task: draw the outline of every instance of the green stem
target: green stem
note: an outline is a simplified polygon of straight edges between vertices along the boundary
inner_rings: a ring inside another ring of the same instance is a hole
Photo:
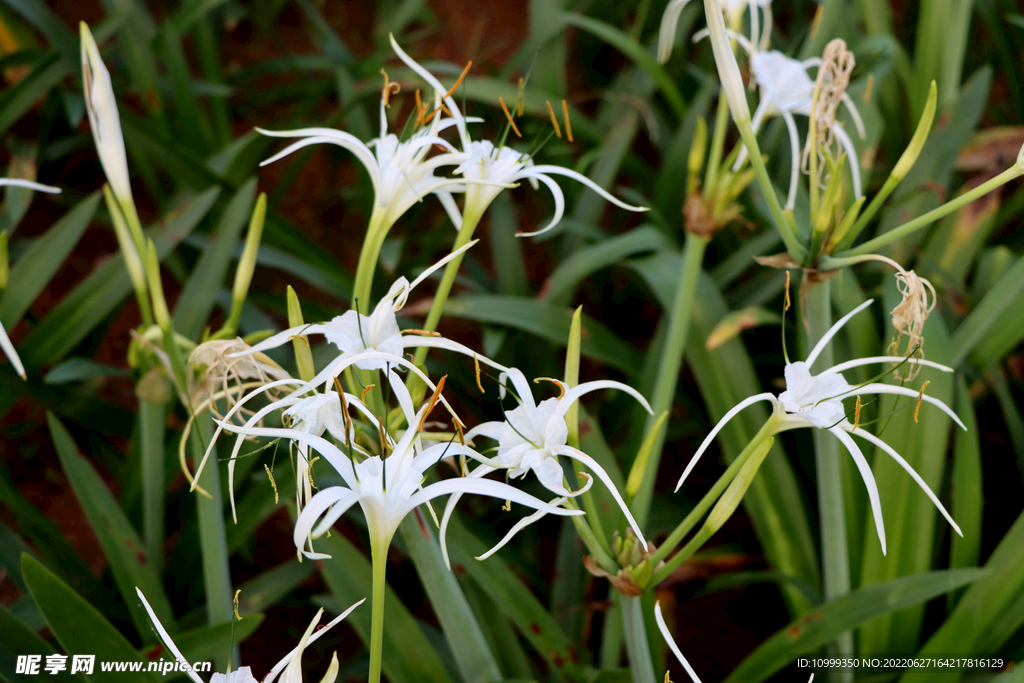
[[[635,597],[621,596],[620,600],[622,612],[622,618],[627,650],[632,677],[632,683],[655,683],[656,679],[649,649],[642,607],[642,597]]]
[[[670,534],[650,558],[651,563],[656,566],[669,555],[672,551],[706,514],[732,481],[759,444],[774,433],[780,419],[774,412],[763,425],[744,449],[700,501]],[[688,555],[679,559],[685,548],[670,559],[663,568],[658,569],[652,578],[650,585],[655,586],[684,561]]]
[[[378,261],[381,248],[390,226],[383,225],[384,209],[380,207],[375,207],[370,219],[358,262],[353,291],[353,307],[367,315],[370,311],[370,300],[373,278]],[[357,309],[356,301],[361,301]]]
[[[707,163],[704,186],[705,198],[717,182],[717,176],[720,170],[729,113],[727,100],[724,95],[719,96],[718,109],[716,115],[715,128],[712,135],[712,142]]]
[[[143,498],[143,534],[149,559],[160,573],[163,561],[164,523],[166,482],[165,483],[165,451],[164,442],[166,422],[164,403],[141,399],[139,403],[140,445]]]
[[[612,574],[618,573],[619,565],[599,541],[593,530],[587,522],[583,515],[570,516],[582,541],[601,568]],[[568,498],[564,504],[566,508],[577,510],[579,509],[573,498]]]
[[[372,573],[372,611],[370,653],[370,663],[368,683],[380,683],[381,677],[384,617],[384,606],[386,583],[386,566],[388,543],[374,542],[371,547]]]
[[[837,258],[852,256],[857,256],[873,252],[886,245],[936,221],[995,189],[1024,174],[1024,170],[1015,165],[986,182],[923,215],[918,217],[868,241],[859,246],[836,255]]]
[[[839,445],[833,435],[822,429],[814,429],[813,437],[815,449],[816,479],[819,503],[824,591],[824,600],[831,600],[849,593],[851,585],[847,538],[844,511],[844,493],[841,475]],[[806,296],[806,312],[810,330],[808,341],[809,349],[831,328],[830,281],[810,286]],[[831,646],[833,653],[853,652],[853,639],[850,630],[837,635]],[[814,364],[819,371],[833,365],[833,355],[831,345],[826,346]],[[852,672],[837,674],[833,681],[852,681]]]
[[[748,150],[750,161],[755,171],[757,181],[768,204],[774,223],[782,238],[791,257],[798,263],[802,263],[807,256],[807,249],[801,244],[797,235],[784,215],[773,185],[764,164],[756,137],[748,119],[735,120],[742,139]]]
[[[688,233],[683,253],[682,266],[672,309],[669,313],[669,328],[659,365],[657,378],[651,402],[653,413],[648,419],[645,431],[650,430],[658,415],[671,408],[682,363],[698,278],[706,247],[710,239]],[[631,504],[632,511],[641,528],[645,525],[648,515],[656,477],[667,430],[663,429],[656,440],[639,488]]]
[[[447,264],[437,289],[423,328],[427,331],[435,331],[442,315],[444,306],[449,296],[464,256],[462,253]],[[483,214],[467,212],[463,217],[463,222],[451,251],[456,251],[464,246],[470,241]],[[428,351],[428,347],[420,347],[417,351],[413,361],[417,364],[422,364]]]

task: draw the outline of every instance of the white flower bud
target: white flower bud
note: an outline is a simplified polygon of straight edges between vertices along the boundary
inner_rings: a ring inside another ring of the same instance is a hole
[[[131,203],[132,198],[126,154],[116,101],[112,87],[109,73],[103,62],[97,45],[86,23],[80,22],[81,54],[86,107],[96,147],[108,181],[117,200],[122,204]]]

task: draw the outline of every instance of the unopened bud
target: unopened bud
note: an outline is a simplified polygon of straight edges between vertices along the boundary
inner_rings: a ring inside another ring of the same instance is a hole
[[[315,375],[315,367],[313,363],[312,354],[307,342],[302,338],[297,338],[292,341],[300,378],[306,381],[312,380]],[[289,327],[297,327],[304,323],[301,307],[296,293],[290,284],[287,288],[287,306]]]
[[[108,184],[104,184],[103,191],[106,204],[113,223],[116,237],[134,287],[140,298],[145,299],[147,290],[146,278],[143,263],[121,209],[121,205],[116,200]]]
[[[932,81],[927,102],[914,134],[909,144],[899,159],[891,174],[894,179],[901,180],[908,174],[919,156],[932,126],[937,106],[937,87],[935,81]],[[1022,159],[1018,156],[1018,166]]]
[[[132,203],[132,197],[125,148],[118,111],[109,73],[103,62],[97,45],[86,23],[80,22],[81,49],[85,102],[91,129],[103,169],[118,201],[122,203]]]

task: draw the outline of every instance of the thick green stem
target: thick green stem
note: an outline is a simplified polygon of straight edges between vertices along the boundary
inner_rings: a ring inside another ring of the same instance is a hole
[[[833,435],[824,430],[814,429],[813,434],[815,449],[816,479],[819,503],[824,591],[824,600],[831,600],[849,593],[851,585],[847,538],[844,511],[844,495],[839,456],[839,444]],[[809,287],[806,297],[806,312],[810,330],[808,344],[809,349],[831,328],[830,283],[826,281]],[[852,632],[847,631],[838,635],[831,646],[833,653],[853,652]],[[812,369],[812,373],[834,365],[831,346],[827,344]],[[835,674],[834,681],[852,681],[852,672]]]
[[[571,518],[582,541],[601,568],[614,575],[619,569],[618,564],[600,542],[583,515],[576,515]],[[579,509],[573,498],[568,498],[563,506],[575,510]]]
[[[672,309],[669,313],[669,325],[665,344],[659,364],[658,374],[651,403],[654,414],[648,418],[646,429],[650,430],[658,415],[671,408],[683,359],[697,282],[708,239],[688,233],[683,253],[682,266]],[[659,466],[666,430],[662,430],[655,443],[639,489],[631,504],[632,511],[639,525],[644,526],[648,516],[656,476]]]
[[[165,453],[164,441],[166,424],[164,403],[139,399],[140,449],[142,468],[143,512],[143,533],[149,560],[160,572],[163,564],[165,494],[166,488],[164,463]]]
[[[709,153],[706,170],[704,188],[705,197],[716,184],[724,148],[725,135],[729,117],[728,103],[724,95],[719,97],[718,109],[716,115],[715,128],[712,135],[712,142]]]
[[[427,331],[435,331],[442,315],[444,306],[449,296],[462,261],[465,254],[460,254],[447,264],[437,289],[423,328]],[[451,251],[456,251],[464,246],[471,240],[475,230],[482,216],[474,213],[466,213],[463,217],[463,222]],[[416,352],[414,359],[415,364],[422,364],[428,351],[428,347],[420,347]]]
[[[650,558],[651,563],[656,566],[669,555],[672,551],[706,514],[733,480],[759,444],[774,433],[780,419],[774,412],[755,435],[750,442],[699,502],[670,534]],[[685,548],[667,561],[665,566],[657,570],[652,578],[650,585],[655,586],[690,556],[684,554]]]
[[[986,182],[927,213],[897,227],[864,243],[857,247],[836,255],[837,258],[861,255],[871,253],[888,244],[932,223],[957,210],[976,199],[1024,174],[1024,170],[1015,165]]]
[[[383,610],[384,606],[386,583],[386,566],[388,543],[374,542],[371,547],[372,573],[372,609],[369,676],[368,683],[380,683],[381,676],[384,616]]]
[[[620,600],[622,611],[623,626],[632,678],[632,683],[655,683],[656,679],[647,638],[642,606],[642,598],[622,596]]]
[[[365,315],[369,315],[372,309],[369,309],[373,278],[379,258],[380,251],[390,226],[383,225],[385,210],[376,206],[370,219],[358,262],[353,291],[353,307]]]

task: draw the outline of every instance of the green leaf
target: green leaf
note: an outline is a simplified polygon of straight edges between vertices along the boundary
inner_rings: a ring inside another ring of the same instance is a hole
[[[417,509],[407,516],[400,526],[407,551],[410,555],[430,603],[437,607],[435,611],[462,678],[468,683],[484,683],[500,680],[501,673],[486,640],[453,572],[446,566],[437,540]]]
[[[765,680],[802,654],[811,653],[826,644],[838,634],[848,630],[872,618],[907,606],[921,603],[973,582],[986,575],[986,571],[979,569],[943,570],[905,577],[859,589],[817,607],[777,632],[746,658],[726,679],[727,683],[758,683]]]
[[[388,680],[394,683],[451,683],[450,679],[438,654],[431,646],[414,618],[391,588],[387,585],[384,610],[384,645],[383,671]],[[372,578],[370,563],[349,541],[339,534],[318,540],[318,550],[330,554],[333,558],[318,562],[321,574],[333,594],[344,608],[370,595]],[[364,643],[369,643],[371,612],[368,605],[363,605],[347,617],[346,623],[354,629]]]
[[[193,26],[197,22],[205,17],[214,10],[229,1],[227,0],[186,0],[181,6],[177,13],[172,20],[177,33],[184,34],[188,32]]]
[[[1012,348],[1011,343],[1018,341],[1024,333],[1024,327],[1019,316],[1005,314],[1021,297],[1024,292],[1024,256],[1006,272],[957,328],[950,338],[952,364],[957,367],[970,353],[973,360],[986,361],[990,364],[999,360],[1001,356],[991,357],[995,353]],[[976,355],[971,353],[977,345],[982,345],[982,351]]]
[[[576,651],[556,620],[526,586],[500,558],[500,552],[480,562],[474,558],[486,552],[487,546],[464,527],[454,516],[449,523],[447,538],[453,569],[458,574],[464,571],[470,578],[495,604],[500,606],[505,616],[509,618],[527,641],[556,671],[574,680],[583,680],[585,676]]]
[[[88,359],[75,357],[65,360],[51,368],[43,378],[44,384],[57,385],[105,377],[123,378],[131,375],[129,370],[100,363]]]
[[[191,339],[197,338],[213,309],[218,292],[224,283],[241,230],[248,220],[255,202],[257,179],[253,176],[237,191],[225,208],[218,222],[214,237],[209,240],[199,259],[192,269],[192,274],[183,288],[174,309],[173,322],[177,332]]]
[[[569,332],[572,315],[571,310],[551,306],[543,302],[525,298],[489,295],[473,295],[450,299],[444,308],[447,316],[506,326],[530,332],[558,346],[564,346]],[[619,337],[602,324],[585,317],[581,348],[583,355],[630,374],[635,374],[641,366],[641,354],[637,349]]]
[[[958,377],[956,389],[956,412],[967,427],[967,431],[957,430],[954,437],[954,443],[951,482],[952,515],[963,531],[963,537],[954,534],[951,539],[950,568],[957,568],[978,566],[982,531],[983,499],[981,445],[975,410],[967,384],[963,377]]]
[[[11,126],[36,105],[41,98],[65,78],[74,72],[73,67],[56,52],[47,52],[34,63],[32,71],[14,85],[4,90],[0,98],[0,135],[5,134]]]
[[[85,680],[80,674],[70,675],[70,657],[67,661],[67,669],[56,674],[45,673],[46,656],[58,653],[44,639],[40,637],[5,606],[0,605],[0,631],[3,635],[0,645],[0,680],[10,683],[17,683],[24,680],[23,675],[16,673],[17,657],[25,654],[41,655],[40,672],[46,675],[48,680],[81,683]],[[20,562],[17,571],[20,576]]]
[[[144,592],[158,617],[170,633],[174,631],[174,617],[159,575],[147,557],[142,541],[104,482],[85,458],[80,453],[70,434],[52,413],[47,413],[47,419],[53,441],[62,465],[86,516],[110,563],[116,583],[137,628],[144,640],[149,640],[152,633],[147,615],[136,595],[136,586]]]
[[[21,255],[10,274],[10,281],[18,286],[9,287],[0,302],[0,320],[9,330],[25,313],[31,304],[60,268],[94,216],[101,197],[97,191],[79,203],[41,237],[33,241],[31,246]]]
[[[174,642],[187,661],[192,662],[207,661],[225,655],[229,652],[234,644],[243,642],[257,630],[264,618],[264,614],[247,614],[239,621],[234,619],[230,622],[203,626],[174,635]],[[155,644],[138,651],[138,656],[145,661],[155,661],[162,658],[166,660],[175,661],[162,644]]]
[[[117,661],[142,663],[133,647],[97,610],[41,564],[25,554],[22,559],[22,571],[32,596],[64,651],[70,654],[93,654],[97,657],[94,672],[89,677],[90,683],[114,683],[124,680],[124,672],[103,672],[99,663]],[[132,675],[132,680],[146,683],[157,683],[161,678],[147,671],[141,671]]]
[[[291,559],[262,572],[239,586],[239,612],[249,614],[263,611],[275,605],[308,579],[317,570],[313,562],[300,562],[295,559]]]
[[[28,366],[38,366],[54,363],[65,355],[83,339],[131,293],[132,285],[122,256],[118,255],[97,268],[74,288],[32,331],[22,343],[22,360]],[[186,237],[211,208],[219,193],[219,188],[210,188],[166,216],[161,224],[147,231],[147,236],[153,239],[159,257],[164,258],[173,247]]]
[[[20,15],[42,34],[46,37],[50,47],[58,51],[66,62],[73,65],[79,61],[77,36],[72,33],[58,16],[40,0],[4,0],[5,4]]]

